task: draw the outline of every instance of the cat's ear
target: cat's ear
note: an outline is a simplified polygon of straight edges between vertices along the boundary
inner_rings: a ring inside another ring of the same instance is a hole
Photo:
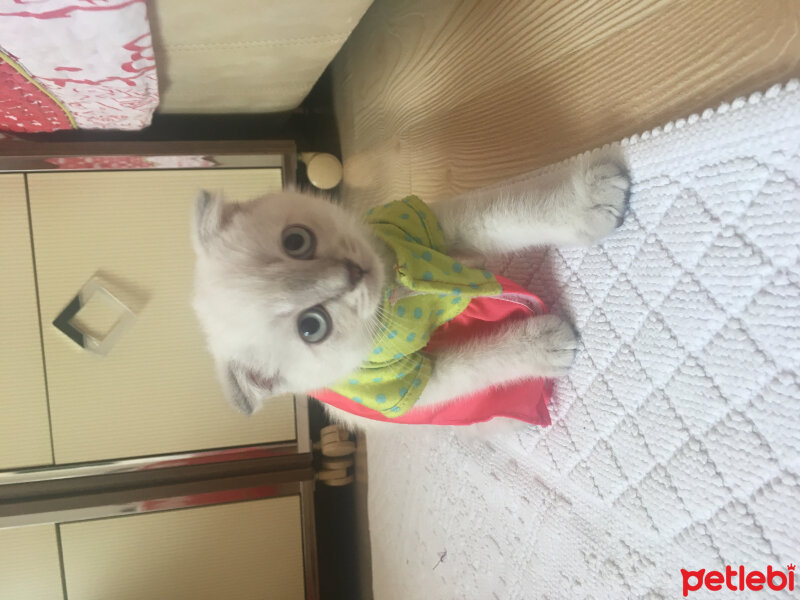
[[[267,377],[256,373],[252,370],[232,362],[228,362],[223,365],[219,365],[227,397],[232,406],[243,414],[250,415],[257,411],[262,407],[264,399],[278,394],[278,388],[282,380],[279,373],[272,373]]]
[[[193,245],[197,253],[208,247],[209,243],[214,239],[222,227],[223,223],[223,210],[224,200],[220,195],[211,193],[205,190],[201,190],[195,199],[192,232]]]
[[[234,369],[233,365],[228,364],[223,375],[226,395],[228,400],[233,407],[241,413],[249,416],[253,414],[258,407],[254,403],[240,386],[236,371]]]

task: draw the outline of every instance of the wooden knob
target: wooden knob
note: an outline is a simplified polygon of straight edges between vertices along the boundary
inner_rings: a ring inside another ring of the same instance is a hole
[[[325,480],[324,482],[326,485],[335,487],[347,485],[354,481],[353,475],[348,475],[348,476],[341,478]]]
[[[306,164],[307,174],[309,180],[316,188],[325,190],[334,188],[341,182],[342,176],[342,164],[336,157],[328,153],[302,153],[300,157]]]
[[[321,449],[323,456],[334,457],[340,457],[349,455],[355,452],[355,443],[351,441],[339,441],[322,445]]]
[[[320,471],[317,475],[317,479],[321,481],[325,481],[339,479],[347,477],[347,469],[335,469],[333,470],[328,470]]]
[[[323,459],[321,464],[323,469],[327,470],[340,469],[346,469],[352,466],[354,462],[352,458],[345,457],[341,458],[327,458],[327,457]]]

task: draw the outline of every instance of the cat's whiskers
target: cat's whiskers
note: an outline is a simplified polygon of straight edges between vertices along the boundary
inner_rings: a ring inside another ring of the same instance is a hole
[[[369,338],[372,339],[377,339],[379,332],[379,324],[375,323],[373,319],[368,319],[361,322],[361,327],[365,329]]]
[[[382,304],[379,304],[376,309],[375,313],[368,319],[361,322],[366,329],[369,335],[373,340],[377,340],[390,324],[387,314]]]
[[[364,322],[370,335],[373,339],[377,339],[382,334],[385,329],[386,323],[383,312],[382,307],[379,306],[374,316]]]

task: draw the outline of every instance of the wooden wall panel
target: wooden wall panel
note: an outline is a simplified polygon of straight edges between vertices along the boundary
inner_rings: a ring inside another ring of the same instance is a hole
[[[376,0],[334,62],[335,99],[344,159],[343,199],[355,206],[373,205],[411,192],[429,200],[490,184],[649,128],[800,75],[800,3],[793,0],[599,0],[579,3],[572,0]]]

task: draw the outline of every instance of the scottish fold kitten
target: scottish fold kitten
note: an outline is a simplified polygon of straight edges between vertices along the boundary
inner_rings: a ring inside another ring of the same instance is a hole
[[[305,393],[330,386],[358,368],[370,349],[380,325],[380,306],[385,288],[394,275],[393,257],[357,215],[317,197],[287,190],[244,203],[226,203],[220,195],[202,192],[196,202],[192,239],[197,256],[194,308],[204,331],[227,399],[242,412],[253,413],[271,396],[287,393]],[[585,160],[532,185],[526,178],[432,204],[451,253],[487,254],[509,252],[544,244],[587,245],[605,237],[621,223],[631,183],[625,170],[616,160]],[[432,374],[415,406],[433,405],[498,384],[533,377],[563,375],[571,364],[578,344],[572,326],[557,316],[541,315],[503,326],[481,342],[446,348],[437,353]],[[381,424],[327,406],[334,419],[357,428]]]

